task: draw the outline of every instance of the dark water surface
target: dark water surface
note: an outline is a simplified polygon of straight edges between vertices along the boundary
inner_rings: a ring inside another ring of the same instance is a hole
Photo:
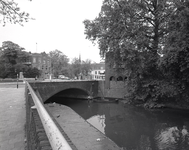
[[[189,112],[185,111],[171,110],[156,110],[150,111],[128,105],[124,105],[122,102],[116,103],[89,103],[83,100],[74,100],[69,99],[67,100],[63,99],[59,100],[55,99],[54,100],[70,107],[86,120],[102,132],[108,137],[113,140],[116,144],[126,150],[189,150]]]

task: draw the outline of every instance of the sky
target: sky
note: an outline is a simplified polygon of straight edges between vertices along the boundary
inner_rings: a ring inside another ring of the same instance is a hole
[[[35,18],[35,20],[30,20],[29,22],[25,23],[23,27],[19,25],[8,24],[4,27],[0,23],[0,34],[1,32],[0,41],[0,47],[3,41],[11,41],[26,49],[26,51],[34,53],[40,53],[45,51],[47,53],[56,49],[62,52],[71,59],[77,57],[80,55],[82,60],[90,59],[91,60],[98,63],[101,59],[99,53],[98,45],[94,46],[90,41],[85,38],[84,31],[84,26],[83,22],[85,19],[94,20],[98,15],[101,9],[102,3],[103,0],[31,0],[33,1],[25,0],[15,0],[18,4],[22,11],[28,12],[32,18]]]

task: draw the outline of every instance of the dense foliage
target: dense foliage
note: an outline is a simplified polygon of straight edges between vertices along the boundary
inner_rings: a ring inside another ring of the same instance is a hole
[[[29,57],[29,53],[24,51],[24,48],[20,47],[19,45],[14,43],[10,41],[6,41],[4,42],[3,43],[1,48],[0,46],[0,78],[16,78],[19,73],[19,72],[23,72],[25,77],[29,78],[32,77],[40,76],[40,71],[36,68],[32,68],[25,65],[24,64],[25,61],[26,63]]]
[[[76,58],[72,59],[72,61],[70,65],[70,74],[71,78],[79,78],[79,76],[81,77],[88,76],[92,68],[91,67],[91,60],[88,59],[84,61],[85,60],[81,60],[80,58]]]
[[[188,1],[182,0],[104,0],[99,16],[93,20],[84,20],[86,38],[99,46],[100,53],[104,58],[107,53],[113,53],[112,57],[110,61],[117,66],[117,71],[119,71],[120,64],[125,65],[125,72],[128,77],[128,97],[145,102],[150,101],[157,101],[168,100],[173,98],[176,100],[181,98],[181,97],[187,100],[188,80],[188,66],[189,68],[188,59],[189,51],[188,47],[189,17],[188,19],[189,11]]]
[[[62,75],[62,74],[67,76],[68,72],[67,69],[69,60],[66,55],[64,55],[61,51],[57,50],[54,50],[49,53],[51,58],[51,62],[52,72],[55,77],[58,77],[58,75]]]
[[[91,69],[91,60],[88,60],[88,59],[84,61],[84,59],[82,62],[80,58],[73,58],[70,63],[69,61],[70,61],[68,57],[65,55],[59,50],[52,50],[54,51],[50,51],[51,62],[52,72],[54,77],[58,78],[59,75],[63,75],[72,79],[77,78],[82,75],[88,75],[88,71],[89,73]]]
[[[171,19],[169,23],[169,35],[168,35],[166,40],[167,40],[164,50],[164,56],[160,61],[160,65],[163,72],[166,78],[173,87],[174,85],[174,89],[172,92],[173,95],[175,95],[179,96],[179,98],[188,100],[189,96],[188,92],[189,88],[189,36],[189,2],[184,2],[182,3],[177,3],[177,10],[175,14],[171,16]]]

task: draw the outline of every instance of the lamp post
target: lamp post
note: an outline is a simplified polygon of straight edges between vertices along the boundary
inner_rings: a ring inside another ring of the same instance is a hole
[[[18,72],[17,74],[17,90],[18,88]]]
[[[18,87],[18,76],[17,69],[15,69],[16,76],[17,82],[17,89]]]

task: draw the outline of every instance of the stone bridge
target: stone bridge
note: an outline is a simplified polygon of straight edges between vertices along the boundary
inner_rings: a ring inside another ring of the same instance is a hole
[[[97,97],[101,97],[102,94],[99,91],[99,83],[100,82],[92,80],[94,81],[74,81],[56,82],[30,82],[30,84],[35,91],[39,94],[43,102],[47,101],[50,97],[57,95],[64,97],[77,98],[86,98],[89,96]]]

